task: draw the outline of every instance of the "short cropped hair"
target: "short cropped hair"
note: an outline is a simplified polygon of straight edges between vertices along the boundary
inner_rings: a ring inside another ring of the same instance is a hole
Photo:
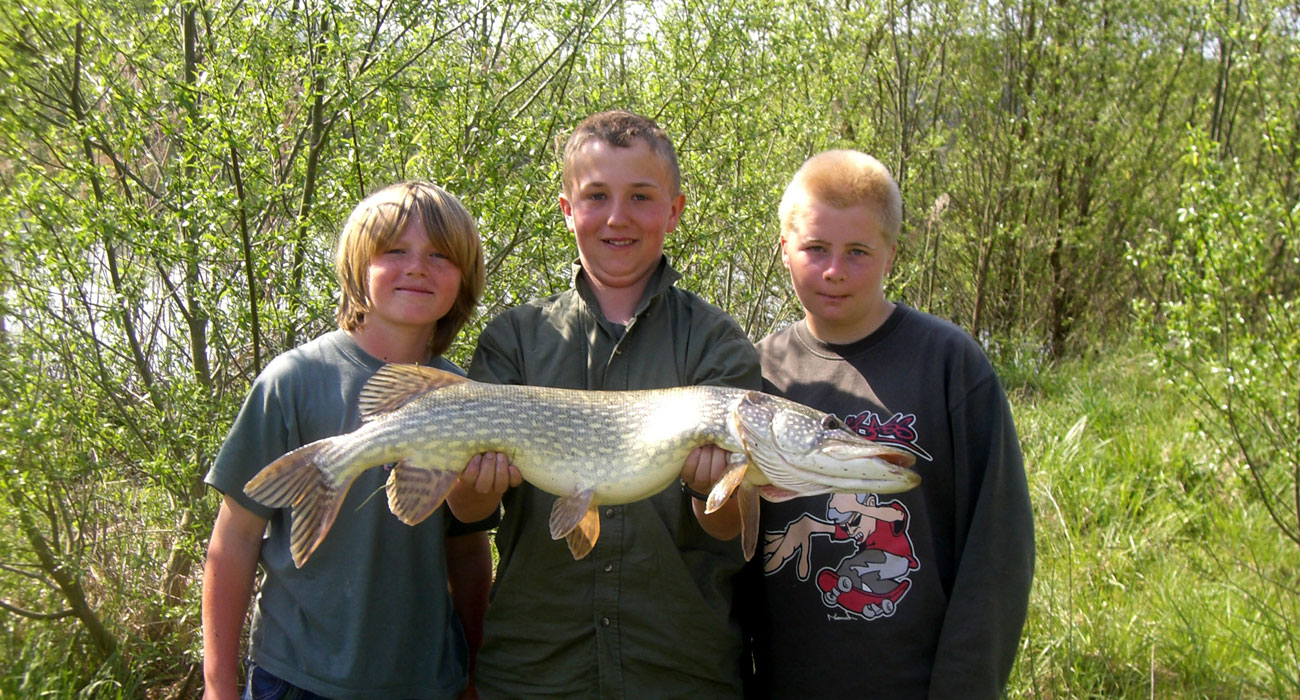
[[[879,213],[886,239],[891,245],[897,243],[901,231],[902,203],[898,186],[886,167],[872,156],[853,150],[828,150],[815,155],[808,159],[795,174],[783,194],[779,208],[779,218],[782,235],[790,234],[810,202],[823,202],[841,209],[863,204]]]
[[[664,131],[652,120],[625,110],[612,110],[594,114],[586,118],[575,127],[564,147],[562,165],[562,186],[566,196],[571,194],[574,183],[573,165],[578,153],[585,144],[598,139],[616,147],[631,147],[638,139],[644,141],[651,149],[668,167],[673,191],[669,194],[674,197],[681,192],[681,177],[674,146]]]
[[[423,181],[407,181],[388,186],[370,195],[357,205],[345,223],[336,248],[335,266],[342,292],[337,314],[338,326],[345,330],[356,330],[363,325],[370,308],[368,269],[373,259],[400,237],[410,219],[414,217],[421,222],[432,245],[449,259],[462,274],[456,299],[447,314],[438,321],[429,348],[433,356],[441,355],[449,348],[454,337],[472,316],[485,285],[485,276],[482,246],[474,220],[461,201],[437,185]]]

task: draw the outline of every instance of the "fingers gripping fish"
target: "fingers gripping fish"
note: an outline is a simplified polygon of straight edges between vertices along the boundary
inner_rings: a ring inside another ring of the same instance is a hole
[[[919,484],[911,453],[869,441],[847,430],[834,416],[758,391],[706,386],[640,391],[590,391],[481,383],[429,367],[387,364],[366,383],[359,399],[363,425],[353,432],[316,441],[285,454],[258,473],[244,488],[249,497],[269,507],[292,507],[291,554],[300,568],[327,534],[354,479],[366,469],[395,462],[386,485],[390,511],[411,526],[431,515],[443,501],[471,456],[485,452],[504,452],[528,482],[557,497],[548,522],[553,539],[565,538],[575,559],[588,555],[600,535],[596,506],[624,504],[649,497],[673,483],[692,448],[712,443],[732,453],[728,468],[709,494],[705,511],[714,512],[735,494],[739,500],[744,556],[752,557],[758,534],[758,498],[774,500],[832,492],[897,493]]]

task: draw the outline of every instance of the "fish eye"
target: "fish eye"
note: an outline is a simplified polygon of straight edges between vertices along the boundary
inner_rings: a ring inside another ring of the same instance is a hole
[[[829,430],[836,430],[844,427],[842,422],[833,415],[828,414],[822,418],[821,425],[822,429]]]

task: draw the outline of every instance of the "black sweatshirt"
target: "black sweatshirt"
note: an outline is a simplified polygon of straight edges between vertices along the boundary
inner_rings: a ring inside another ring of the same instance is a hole
[[[833,413],[862,435],[914,452],[922,485],[907,493],[876,496],[817,496],[764,504],[761,518],[765,551],[753,561],[740,614],[753,634],[755,678],[749,685],[752,697],[994,698],[1000,696],[1011,669],[1027,611],[1034,555],[1032,514],[1020,448],[1005,394],[989,362],[971,337],[955,325],[899,304],[879,330],[854,344],[830,346],[815,339],[802,321],[759,342],[766,391]]]

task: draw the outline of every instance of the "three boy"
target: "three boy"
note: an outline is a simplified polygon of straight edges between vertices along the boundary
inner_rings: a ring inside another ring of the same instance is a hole
[[[901,198],[886,169],[867,155],[846,151],[820,153],[801,168],[785,192],[780,209],[782,257],[805,312],[805,320],[752,346],[733,319],[674,284],[679,277],[663,255],[664,237],[675,229],[685,203],[673,145],[655,123],[626,111],[595,114],[578,125],[565,148],[561,208],[579,249],[571,290],[513,308],[494,319],[482,333],[469,370],[475,380],[584,389],[632,390],[710,383],[764,389],[836,414],[860,432],[917,453],[925,483],[916,491],[887,499],[837,494],[762,506],[762,575],[756,578],[757,603],[745,612],[754,643],[752,696],[779,698],[867,690],[889,697],[996,697],[1006,681],[1024,620],[1033,558],[1032,519],[1016,435],[1002,388],[978,346],[957,327],[884,298],[901,224]],[[710,446],[693,452],[681,471],[685,490],[670,489],[644,501],[601,509],[601,536],[591,554],[577,562],[545,525],[554,497],[524,483],[501,454],[471,461],[447,502],[460,521],[473,522],[506,507],[497,538],[500,559],[474,678],[484,697],[641,697],[736,697],[742,693],[742,634],[733,612],[733,590],[742,564],[736,503],[709,515],[693,492],[705,493],[725,469],[727,453]]]

